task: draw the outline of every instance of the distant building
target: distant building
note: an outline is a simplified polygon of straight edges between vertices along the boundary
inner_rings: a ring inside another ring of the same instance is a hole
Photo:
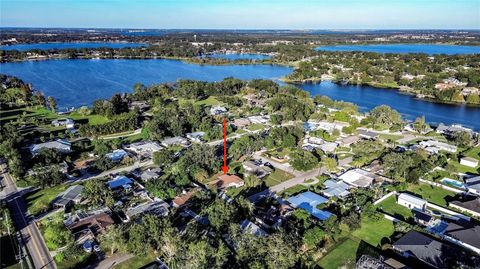
[[[56,150],[61,153],[69,153],[72,151],[71,148],[71,143],[66,140],[62,139],[58,139],[58,140],[37,144],[30,147],[30,151],[32,155],[36,155],[40,153],[42,150],[47,149],[52,149]]]
[[[251,123],[249,119],[247,118],[241,118],[239,119],[235,119],[232,124],[237,128],[244,128],[250,125]]]
[[[257,225],[254,223],[246,219],[240,223],[240,228],[241,228],[243,232],[252,234],[259,237],[263,237],[268,235],[268,233],[266,232]]]
[[[68,129],[70,129],[74,128],[74,121],[71,119],[68,118],[64,119],[57,119],[52,121],[51,124],[56,127],[63,126],[64,126]]]
[[[479,162],[477,159],[469,157],[462,157],[460,160],[460,164],[463,165],[470,167],[475,168],[478,166]]]
[[[417,197],[406,193],[402,193],[398,195],[397,199],[397,203],[410,209],[417,209],[421,211],[425,211],[427,205],[427,201],[423,199]]]
[[[164,140],[161,142],[164,147],[169,147],[175,145],[188,146],[189,144],[188,140],[185,138],[178,136],[176,137],[168,138]]]
[[[139,177],[144,181],[148,181],[157,178],[161,175],[162,171],[160,168],[151,168],[144,170],[139,173],[138,172],[138,177]]]
[[[202,141],[203,136],[204,138],[205,132],[194,132],[192,133],[187,133],[186,136],[189,139],[193,142],[199,143],[203,142]]]
[[[480,196],[480,176],[477,176],[466,179],[465,180],[465,186],[467,189],[467,191],[478,196]]]
[[[342,198],[347,196],[351,193],[347,190],[351,187],[349,185],[342,181],[336,181],[329,179],[324,182],[324,186],[327,187],[321,192],[327,197],[335,197]]]
[[[333,214],[327,211],[316,208],[320,205],[328,202],[328,199],[324,197],[310,191],[308,191],[289,198],[288,201],[292,206],[296,208],[300,208],[305,210],[313,216],[318,219],[323,221],[327,219],[333,215]]]
[[[137,156],[141,156],[145,157],[150,158],[152,157],[154,152],[160,151],[162,148],[157,142],[153,141],[140,141],[142,142],[138,142],[123,146],[124,149],[137,155]]]
[[[112,152],[105,155],[108,159],[109,158],[112,162],[117,163],[123,160],[124,157],[128,156],[128,154],[125,150],[121,149],[117,149]]]
[[[340,140],[340,145],[346,147],[348,147],[352,145],[353,144],[357,143],[360,139],[360,137],[356,135],[353,135],[349,136]]]
[[[133,182],[131,179],[125,176],[118,176],[113,179],[107,182],[109,188],[113,190],[121,188],[124,190],[130,190],[132,186]]]
[[[480,254],[480,226],[469,222],[464,221],[460,223],[454,223],[452,222],[448,224],[448,226],[444,232],[444,239],[451,242],[461,246],[475,252],[475,253]]]
[[[433,154],[436,154],[441,151],[445,151],[449,152],[454,153],[457,151],[457,147],[454,145],[449,144],[442,142],[441,142],[434,140],[429,140],[427,141],[422,141],[418,144],[427,151]]]
[[[370,130],[364,129],[358,129],[358,134],[361,138],[373,140],[377,139],[379,137],[379,133]]]
[[[188,202],[188,200],[199,190],[197,189],[193,189],[187,192],[183,191],[181,195],[174,198],[172,202],[172,206],[176,208],[181,207]]]
[[[210,114],[213,115],[222,115],[226,113],[227,111],[228,110],[224,107],[220,106],[212,106],[210,109]]]
[[[477,196],[473,196],[467,195],[465,196],[461,196],[459,197],[455,200],[449,202],[449,206],[468,213],[474,216],[479,217],[480,217],[480,200]]]
[[[393,249],[398,252],[403,256],[407,258],[413,258],[435,268],[448,268],[449,261],[453,261],[456,257],[447,250],[451,249],[445,244],[421,233],[411,230],[392,245]]]
[[[213,182],[216,186],[218,189],[223,190],[232,187],[238,188],[244,185],[244,181],[239,177],[235,175],[222,174],[221,176],[218,176],[217,180]]]
[[[146,202],[142,204],[129,208],[126,212],[127,220],[131,220],[137,216],[142,214],[149,213],[158,216],[167,216],[168,214],[168,204],[162,201],[152,201],[150,202]]]
[[[81,194],[83,190],[83,186],[79,185],[75,185],[70,187],[58,196],[52,203],[54,207],[56,207],[65,208],[74,203],[79,203],[81,200]]]
[[[267,124],[269,122],[270,116],[266,115],[262,116],[249,116],[248,119],[252,124]]]
[[[374,174],[369,172],[362,169],[356,168],[357,169],[352,169],[347,171],[341,175],[340,175],[339,179],[352,186],[357,187],[361,187],[363,188],[368,187],[372,184],[375,179],[375,175]]]
[[[245,171],[250,174],[257,176],[259,178],[263,178],[273,172],[273,170],[269,167],[262,165],[264,166],[261,166],[252,161],[244,161],[242,165]]]

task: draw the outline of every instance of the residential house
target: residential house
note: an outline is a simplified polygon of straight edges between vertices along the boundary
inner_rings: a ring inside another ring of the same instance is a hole
[[[253,124],[267,124],[270,118],[270,116],[268,115],[265,115],[261,116],[250,116],[246,118]]]
[[[114,224],[114,221],[110,215],[110,211],[108,209],[104,209],[98,211],[86,213],[77,213],[71,216],[64,221],[65,226],[72,232],[77,240],[82,237],[86,234],[94,237],[104,232],[108,226]]]
[[[216,179],[213,183],[218,189],[223,190],[232,187],[238,188],[244,185],[244,181],[239,177],[235,175],[223,174],[219,176],[218,175],[217,180]]]
[[[417,197],[406,193],[402,193],[398,195],[397,199],[397,203],[410,209],[417,209],[421,211],[425,211],[427,205],[427,201],[423,199]]]
[[[305,130],[308,131],[312,131],[320,129],[327,131],[328,133],[332,133],[335,130],[342,131],[343,128],[349,126],[349,124],[347,123],[336,121],[332,122],[324,121],[318,121],[308,120],[304,125]]]
[[[115,178],[107,182],[108,187],[112,190],[121,189],[125,190],[127,191],[131,189],[133,182],[131,179],[125,176],[116,176]]]
[[[460,164],[463,165],[470,167],[475,168],[478,166],[479,162],[477,159],[469,157],[462,157],[460,160]]]
[[[444,135],[450,136],[452,135],[456,132],[464,131],[469,133],[469,134],[473,136],[474,135],[474,131],[472,129],[461,126],[462,125],[455,124],[448,126],[447,126],[442,123],[441,123],[437,126],[436,131],[437,133],[446,134]]]
[[[373,140],[378,139],[379,135],[380,134],[371,130],[363,129],[357,129],[359,137],[366,139]]]
[[[147,181],[158,178],[161,175],[162,171],[160,168],[149,168],[140,172],[135,173],[136,176],[146,182]]]
[[[414,258],[424,263],[429,266],[436,268],[447,268],[450,266],[447,266],[457,258],[448,250],[453,250],[449,246],[443,243],[421,233],[413,230],[411,230],[392,245],[393,249],[398,252],[403,256],[407,258]]]
[[[442,142],[441,142],[434,140],[429,140],[427,141],[422,141],[418,144],[424,149],[432,154],[436,154],[440,151],[445,151],[449,152],[454,153],[457,151],[457,147],[454,145],[449,144]]]
[[[112,162],[117,163],[123,160],[124,157],[128,156],[128,154],[125,150],[121,149],[117,149],[112,152],[105,155],[108,159],[109,158]]]
[[[473,177],[465,179],[465,187],[466,187],[468,192],[474,194],[478,196],[480,196],[480,176],[477,176]]]
[[[476,197],[477,196],[465,195],[461,195],[455,200],[449,202],[449,207],[455,208],[461,211],[463,211],[477,217],[480,217],[480,198]]]
[[[70,129],[74,128],[74,122],[73,120],[69,118],[64,118],[66,119],[57,119],[52,121],[51,124],[56,127],[64,126],[68,129]]]
[[[60,153],[62,153],[66,154],[71,152],[71,143],[66,140],[62,139],[57,139],[59,140],[51,141],[47,142],[33,145],[30,147],[30,151],[34,156],[40,153],[42,150],[47,149],[54,149]]]
[[[163,201],[149,201],[130,208],[126,211],[127,220],[131,220],[137,216],[143,214],[147,213],[152,214],[158,216],[167,216],[168,214],[168,204]]]
[[[425,212],[417,210],[413,210],[414,218],[415,222],[422,226],[426,227],[429,226],[429,225],[433,218],[431,215]]]
[[[220,106],[212,106],[210,109],[210,114],[213,115],[222,115],[226,113],[227,111],[228,110],[224,107]]]
[[[475,253],[480,254],[480,226],[466,221],[462,221],[458,223],[450,222],[448,226],[444,232],[444,239],[458,245],[475,252]]]
[[[240,227],[244,233],[249,233],[258,237],[264,237],[268,235],[268,233],[259,227],[259,226],[252,222],[247,219],[245,219],[240,223]]]
[[[169,147],[175,145],[188,146],[189,144],[188,140],[185,138],[178,136],[176,137],[168,138],[162,141],[161,144],[165,147]]]
[[[266,166],[265,165],[261,166],[252,161],[245,161],[242,165],[245,171],[250,174],[254,175],[261,179],[273,172],[273,171],[270,167]]]
[[[193,142],[200,143],[202,142],[202,139],[205,134],[205,132],[194,132],[192,133],[188,133],[187,132],[186,137],[189,139]]]
[[[79,203],[81,200],[81,194],[83,190],[83,186],[81,185],[73,185],[59,195],[52,203],[53,207],[65,208],[74,203]]]
[[[195,188],[195,189],[190,190],[187,192],[188,191],[183,191],[182,194],[174,198],[172,202],[172,207],[179,208],[177,207],[181,207],[199,190]]]
[[[160,144],[154,141],[140,141],[142,142],[138,142],[123,146],[123,148],[127,151],[131,152],[138,156],[149,158],[152,158],[154,152],[160,151],[162,148]]]
[[[352,145],[353,144],[357,143],[360,139],[360,137],[356,135],[353,135],[346,137],[340,140],[340,145],[344,147],[348,147]]]
[[[250,125],[251,123],[249,119],[247,118],[242,118],[238,119],[235,119],[232,124],[237,128],[240,129],[244,128]]]
[[[333,214],[327,211],[316,208],[320,205],[328,202],[328,199],[324,197],[310,191],[306,191],[295,196],[289,198],[288,201],[294,208],[300,208],[305,210],[313,216],[318,219],[323,221],[327,219],[333,215]]]
[[[349,195],[351,193],[347,190],[351,188],[350,187],[349,185],[342,181],[337,181],[329,179],[324,182],[324,186],[326,187],[322,192],[326,197],[330,198],[332,197],[343,198]]]
[[[339,179],[350,185],[355,187],[359,187],[363,188],[371,186],[375,179],[375,175],[372,173],[362,169],[356,168],[347,171],[341,175],[340,174]]]
[[[136,108],[141,112],[143,112],[149,109],[150,107],[150,106],[147,102],[143,101],[131,101],[128,106],[129,110],[132,110]]]

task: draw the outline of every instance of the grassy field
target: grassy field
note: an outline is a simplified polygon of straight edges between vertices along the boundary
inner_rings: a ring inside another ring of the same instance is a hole
[[[350,268],[354,268],[356,260],[356,253],[359,246],[359,242],[351,239],[347,239],[330,252],[324,257],[320,260],[319,264],[322,268],[329,269],[335,269],[343,267]]]
[[[395,196],[391,196],[379,204],[377,206],[378,209],[398,219],[403,220],[408,222],[411,217],[413,220],[413,214],[411,210],[403,206],[396,203],[396,198]]]
[[[266,185],[269,187],[273,186],[290,179],[294,177],[293,175],[289,173],[279,169],[275,169],[275,171],[273,172],[264,179]]]
[[[62,192],[68,187],[62,184],[54,187],[51,187],[27,194],[26,199],[29,213],[35,215],[49,208],[51,202]]]
[[[297,194],[304,191],[308,190],[308,187],[307,187],[303,185],[298,185],[291,187],[279,193],[281,195],[285,197],[289,197]]]
[[[388,134],[381,134],[380,133],[379,138],[386,140],[389,140],[396,141],[403,138],[405,136],[400,135]]]
[[[216,97],[212,96],[210,96],[206,99],[195,102],[195,105],[199,105],[210,106],[219,105],[221,102],[216,99]]]
[[[480,160],[480,147],[475,147],[465,152],[464,151],[464,155],[470,157]]]
[[[67,117],[72,119],[74,120],[78,120],[87,119],[89,124],[94,125],[103,124],[109,122],[110,120],[104,116],[95,114],[93,115],[88,115],[84,116],[80,114],[77,112],[71,112]]]
[[[424,199],[435,204],[442,206],[447,207],[447,202],[446,198],[455,196],[455,193],[452,192],[441,188],[425,184],[410,184],[407,189],[407,190],[420,196]]]
[[[389,237],[394,233],[394,229],[393,222],[388,220],[381,216],[380,220],[374,220],[366,217],[362,217],[361,224],[361,228],[352,232],[352,235],[368,243],[373,246],[380,246],[382,238]]]
[[[248,126],[247,129],[251,131],[255,131],[264,129],[266,127],[262,124],[252,124]]]
[[[474,168],[463,165],[462,165],[458,162],[451,160],[450,159],[449,164],[450,164],[454,165],[457,169],[458,172],[465,173],[471,173],[476,174],[477,172],[477,168],[479,168],[479,166],[478,166]]]
[[[137,255],[130,259],[117,265],[112,268],[118,269],[122,269],[139,268],[144,266],[154,261],[156,258],[155,254],[152,252],[148,252],[147,254],[143,255]]]

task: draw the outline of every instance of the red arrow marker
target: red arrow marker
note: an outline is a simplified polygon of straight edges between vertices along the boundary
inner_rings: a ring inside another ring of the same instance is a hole
[[[222,169],[225,175],[228,171],[227,160],[227,122],[225,118],[224,120],[223,126],[224,136],[224,163],[222,167]]]

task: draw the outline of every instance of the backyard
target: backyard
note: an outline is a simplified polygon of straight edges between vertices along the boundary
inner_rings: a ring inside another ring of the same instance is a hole
[[[53,187],[49,187],[41,190],[28,193],[25,198],[26,198],[28,210],[30,214],[35,215],[45,211],[50,207],[50,203],[62,192],[69,186],[63,184]]]
[[[293,175],[289,173],[279,169],[275,169],[271,174],[266,177],[265,177],[264,181],[266,185],[266,186],[270,187],[278,184],[290,179],[294,177]]]

